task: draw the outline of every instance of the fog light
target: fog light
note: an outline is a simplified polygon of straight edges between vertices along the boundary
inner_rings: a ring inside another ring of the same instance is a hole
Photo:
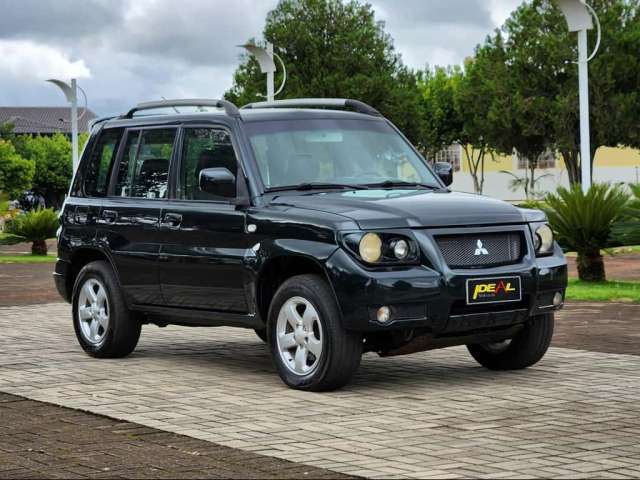
[[[409,246],[406,240],[399,240],[394,243],[393,249],[395,257],[399,260],[404,260],[408,256],[409,252]]]
[[[556,292],[553,298],[553,306],[555,307],[559,307],[563,302],[563,296],[561,292]]]
[[[377,315],[377,321],[381,323],[388,323],[391,318],[391,312],[389,307],[385,306],[378,308]]]

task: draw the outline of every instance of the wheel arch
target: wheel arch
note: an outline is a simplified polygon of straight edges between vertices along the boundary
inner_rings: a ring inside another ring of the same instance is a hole
[[[74,285],[79,274],[83,267],[92,262],[97,261],[105,261],[110,265],[119,283],[120,283],[119,275],[114,263],[108,254],[97,248],[84,247],[76,250],[71,254],[69,261],[69,269],[66,278],[66,292],[69,299],[72,299]]]
[[[315,274],[323,278],[329,286],[340,312],[340,306],[333,286],[331,280],[325,267],[324,261],[314,256],[297,253],[282,253],[264,260],[257,277],[255,285],[255,298],[257,311],[262,321],[266,324],[268,317],[268,313],[271,302],[278,288],[287,280],[295,276],[306,274]]]

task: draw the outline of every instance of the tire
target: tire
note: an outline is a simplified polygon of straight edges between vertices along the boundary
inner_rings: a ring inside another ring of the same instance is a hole
[[[329,391],[342,387],[349,382],[359,366],[362,354],[363,340],[361,334],[345,330],[342,325],[340,312],[330,287],[322,277],[315,275],[300,275],[289,279],[280,286],[271,303],[268,316],[269,340],[272,357],[281,378],[290,388],[311,391]]]
[[[550,313],[532,317],[523,329],[509,341],[486,344],[467,345],[469,352],[478,363],[491,370],[513,370],[524,369],[537,363],[544,356],[550,345],[552,339],[554,327],[554,315]]]
[[[265,328],[263,329],[254,329],[256,336],[264,342],[266,343],[268,342],[267,337],[267,329]]]
[[[134,350],[139,340],[141,329],[141,324],[133,313],[129,311],[124,300],[122,292],[117,279],[110,264],[104,261],[95,261],[86,265],[79,273],[73,289],[72,300],[73,323],[77,339],[84,351],[91,356],[99,358],[118,358],[127,356]],[[93,291],[93,297],[88,291]]]

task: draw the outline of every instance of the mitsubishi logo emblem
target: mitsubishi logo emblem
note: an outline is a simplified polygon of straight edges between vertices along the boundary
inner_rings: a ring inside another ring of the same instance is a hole
[[[484,247],[483,242],[479,239],[478,238],[476,245],[476,249],[474,255],[477,256],[485,255],[489,255],[489,254],[488,250]]]

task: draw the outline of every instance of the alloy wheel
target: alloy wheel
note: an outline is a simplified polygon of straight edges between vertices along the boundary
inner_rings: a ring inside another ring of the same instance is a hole
[[[300,376],[310,375],[319,365],[323,349],[323,332],[319,315],[316,309],[309,301],[302,297],[292,297],[283,304],[278,315],[276,327],[276,337],[278,352],[283,364],[293,373]]]
[[[80,289],[77,306],[77,316],[82,336],[89,343],[93,345],[100,345],[104,340],[107,334],[109,323],[109,305],[107,292],[103,284],[98,280],[94,278],[89,278],[84,283]]]

